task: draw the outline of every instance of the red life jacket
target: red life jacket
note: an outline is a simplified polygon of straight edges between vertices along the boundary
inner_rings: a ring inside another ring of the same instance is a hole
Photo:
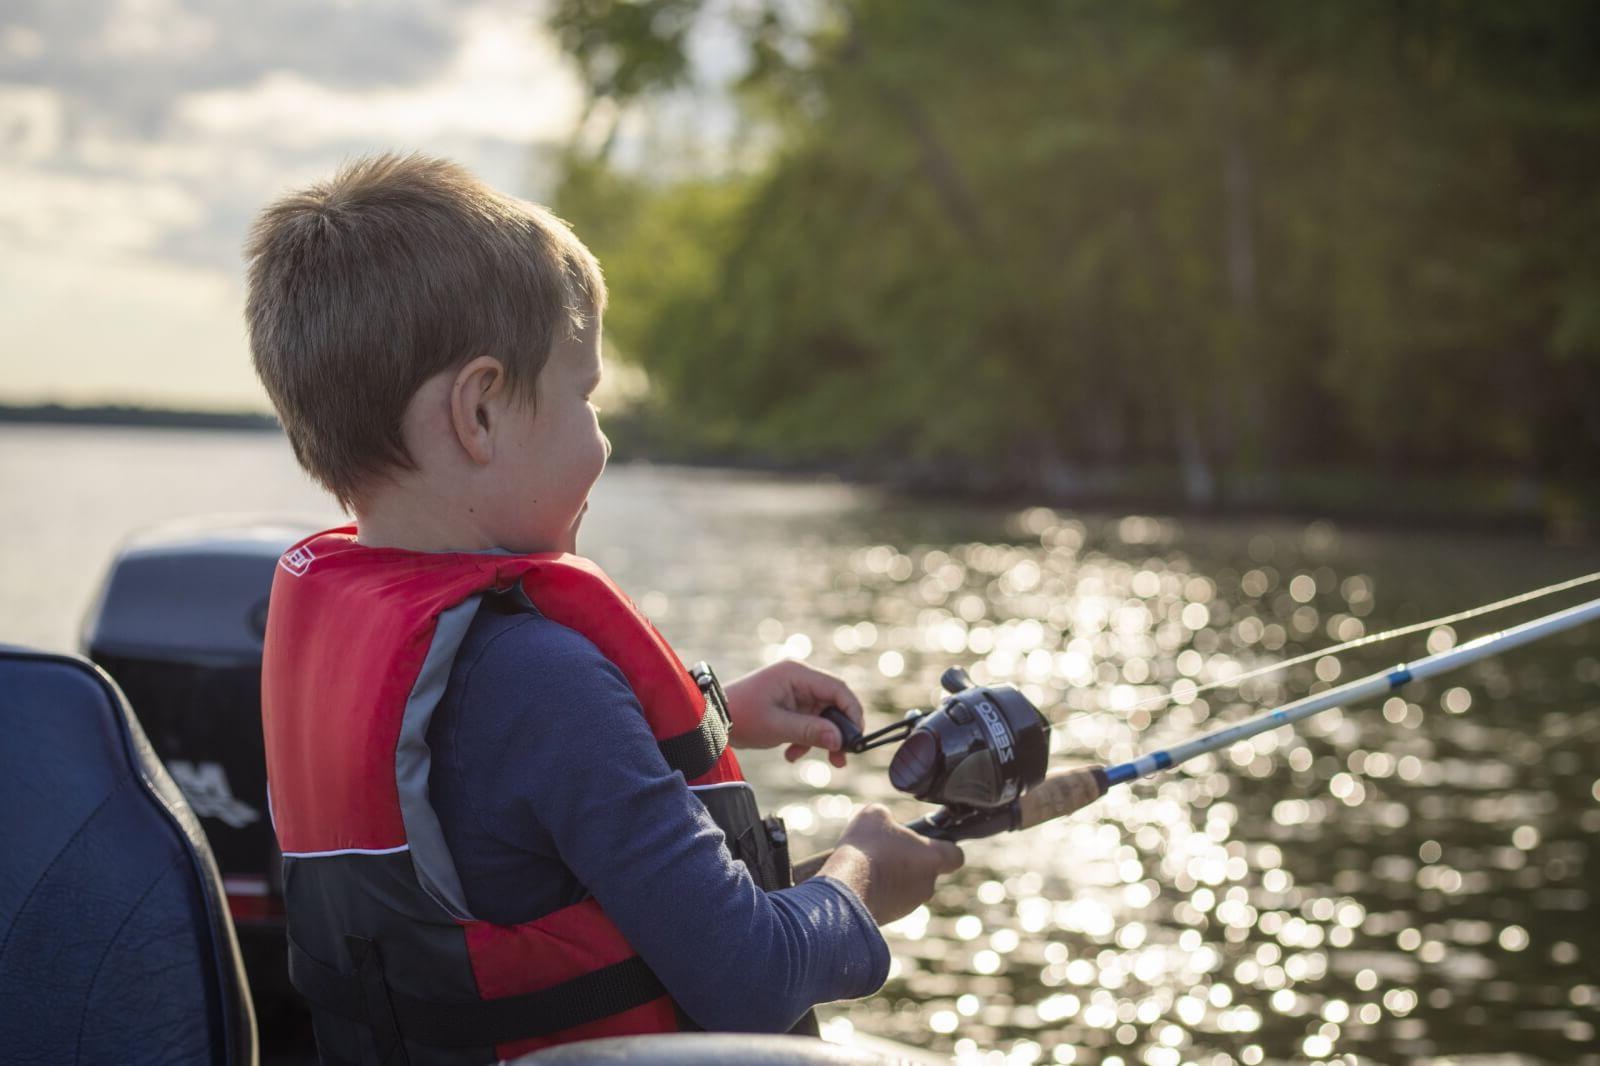
[[[727,740],[726,704],[710,670],[691,674],[644,616],[593,563],[576,556],[412,552],[359,546],[352,526],[314,535],[284,554],[273,583],[264,655],[262,704],[271,814],[283,856],[291,979],[310,1002],[323,1061],[467,1063],[510,1057],[564,1041],[693,1027],[592,897],[519,926],[473,920],[428,795],[428,723],[444,691],[456,652],[485,594],[507,593],[593,642],[627,679],[669,764],[683,773],[762,888],[785,887],[790,873],[780,826],[764,826]]]

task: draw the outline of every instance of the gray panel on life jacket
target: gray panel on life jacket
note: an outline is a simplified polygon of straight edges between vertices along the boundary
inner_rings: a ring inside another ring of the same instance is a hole
[[[418,881],[427,893],[457,919],[471,919],[457,870],[446,846],[443,830],[427,796],[432,752],[425,741],[430,721],[444,693],[456,655],[479,606],[481,597],[473,596],[439,614],[431,643],[406,705],[396,754],[395,773],[404,827]]]

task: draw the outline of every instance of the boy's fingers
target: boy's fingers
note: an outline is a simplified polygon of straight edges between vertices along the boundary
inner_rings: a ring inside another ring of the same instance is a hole
[[[838,708],[859,728],[864,728],[864,716],[861,702],[841,678],[812,667],[807,667],[805,676],[810,696],[821,706],[832,705]]]
[[[803,752],[813,746],[829,751],[838,751],[842,746],[842,738],[837,727],[815,713],[782,710],[778,712],[779,718],[777,724],[780,737]]]
[[[863,708],[859,700],[844,682],[838,679],[831,679],[835,682],[836,690],[833,698],[836,704],[859,729],[865,729]]]
[[[936,841],[940,862],[940,868],[943,873],[949,873],[959,869],[964,865],[964,852],[954,843],[947,841]]]
[[[801,743],[835,752],[842,747],[842,739],[838,730],[833,724],[819,717],[808,715],[798,739]]]
[[[842,739],[837,728],[826,720],[810,715],[799,715],[801,721],[797,722],[796,739],[785,750],[785,758],[792,763],[815,747],[827,751],[829,763],[842,769],[846,764],[845,756],[842,750]]]

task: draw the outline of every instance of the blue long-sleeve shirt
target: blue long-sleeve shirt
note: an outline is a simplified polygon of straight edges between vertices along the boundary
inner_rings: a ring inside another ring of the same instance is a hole
[[[785,1031],[816,1003],[869,995],[888,975],[888,949],[863,903],[840,882],[822,876],[781,891],[763,892],[724,844],[724,837],[679,774],[668,767],[621,672],[580,633],[533,613],[503,613],[486,605],[468,630],[427,736],[432,755],[429,792],[474,917],[506,925],[529,921],[592,895],[690,1018],[708,1030]]]

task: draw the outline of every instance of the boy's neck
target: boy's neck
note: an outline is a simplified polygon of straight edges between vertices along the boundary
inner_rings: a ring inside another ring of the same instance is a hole
[[[378,492],[355,509],[358,543],[370,547],[388,547],[427,552],[460,551],[487,551],[498,547],[484,529],[478,525],[469,507],[464,517],[453,506],[393,493]]]

